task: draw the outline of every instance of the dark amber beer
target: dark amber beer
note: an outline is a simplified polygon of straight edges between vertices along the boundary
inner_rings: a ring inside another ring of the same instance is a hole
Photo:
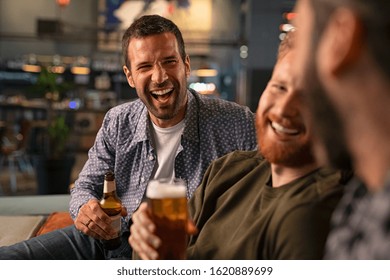
[[[161,180],[153,180],[149,182],[147,193],[148,201],[151,212],[151,216],[156,226],[156,234],[162,240],[162,244],[158,250],[159,255],[159,259],[186,259],[187,236],[186,232],[187,216],[187,209],[186,186],[184,180],[177,179],[170,181],[163,179]]]
[[[105,249],[109,250],[113,250],[118,248],[121,244],[121,213],[122,207],[121,200],[117,197],[116,190],[116,186],[114,173],[110,172],[105,173],[104,182],[103,197],[100,202],[101,209],[111,218],[111,226],[116,230],[117,234],[115,238],[107,240],[102,240],[103,245]]]

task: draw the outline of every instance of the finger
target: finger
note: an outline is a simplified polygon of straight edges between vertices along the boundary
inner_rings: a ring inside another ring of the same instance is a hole
[[[146,251],[144,254],[143,251],[140,255],[141,258],[147,260],[157,260],[159,257],[158,252],[157,252],[153,250],[149,250],[151,251]]]
[[[134,252],[137,253],[140,258],[144,260],[149,260],[151,259],[143,250],[140,245],[134,237],[135,236],[131,235],[130,236],[128,240],[128,241],[130,245],[133,249]]]
[[[116,235],[114,231],[110,225],[112,220],[104,212],[100,207],[99,202],[95,199],[91,199],[85,204],[81,207],[78,215],[75,222],[76,228],[83,233],[95,238],[100,239],[109,239]]]
[[[139,208],[133,215],[135,215],[135,219],[146,228],[151,232],[155,232],[156,228],[155,224],[154,223],[150,217],[149,212],[149,208],[147,203],[145,202],[141,204]]]
[[[87,226],[83,224],[79,224],[79,226],[78,228],[81,233],[82,231],[82,233],[92,237],[96,239],[102,239],[102,237],[89,227],[91,226],[90,224]]]
[[[88,210],[89,206],[86,204],[84,204],[80,209],[78,214],[75,220],[75,224],[76,228],[80,231],[84,231],[83,232],[87,230],[85,229],[90,221],[91,221],[90,214],[87,213],[89,212]]]
[[[142,241],[149,244],[150,245],[157,249],[161,244],[161,241],[154,233],[156,227],[153,222],[149,218],[147,210],[147,205],[145,204],[140,207],[133,215],[133,223],[130,229],[134,232],[138,242]]]
[[[143,254],[143,253],[140,248],[140,247],[136,241],[132,236],[131,234],[128,239],[128,242],[129,244],[132,248],[135,253],[137,253],[140,258],[144,260],[148,260],[148,257]]]
[[[78,216],[77,216],[74,222],[75,225],[78,230],[81,230],[83,226],[84,226],[88,227],[90,222],[92,221],[88,216],[84,215],[80,215]]]
[[[104,223],[102,227],[102,222],[100,219],[99,224],[92,220],[87,227],[88,228],[87,233],[88,234],[93,233],[94,237],[96,234],[98,237],[98,239],[103,239],[107,240],[116,237],[117,234],[113,234],[108,230],[111,230],[111,226]]]
[[[82,233],[90,236],[97,239],[98,239],[102,238],[92,230],[91,229],[90,227],[93,222],[89,217],[84,214],[80,214],[75,220],[74,224],[77,229]],[[87,219],[87,221],[84,220]]]
[[[148,225],[149,224],[144,222],[149,220],[147,215],[147,203],[141,205],[139,209],[135,211],[132,217],[133,223],[130,228],[131,233],[129,238],[129,242],[132,247],[137,254],[144,259],[157,259],[158,257],[157,249],[161,244],[161,240],[150,231]]]
[[[150,246],[155,247],[153,248],[158,249],[161,245],[161,239],[154,233],[155,225],[152,223],[146,222],[145,224],[144,220],[143,215],[142,213],[138,213],[134,218],[133,223],[131,227],[132,227],[138,242],[142,242],[146,243]],[[153,231],[150,230],[153,229]]]
[[[88,203],[88,204],[91,211],[91,217],[93,221],[96,225],[97,226],[93,225],[92,229],[101,236],[105,239],[110,239],[116,237],[117,233],[115,229],[111,226],[112,221],[111,217],[106,214],[101,207],[99,202],[97,201],[92,201]]]
[[[131,233],[129,239],[128,238],[129,243],[135,252],[143,259],[157,259],[158,257],[158,253],[156,249],[151,246],[148,242],[148,240],[143,238],[139,233],[136,226],[135,227],[134,224],[130,227]]]

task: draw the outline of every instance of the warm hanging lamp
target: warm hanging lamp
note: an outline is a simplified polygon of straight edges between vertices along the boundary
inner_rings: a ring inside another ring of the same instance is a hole
[[[70,4],[70,0],[56,0],[56,2],[61,8],[65,8],[66,7]]]

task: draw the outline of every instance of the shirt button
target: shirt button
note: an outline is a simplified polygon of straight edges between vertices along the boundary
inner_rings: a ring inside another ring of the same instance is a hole
[[[149,155],[149,159],[150,161],[154,160],[154,156],[153,155]]]
[[[143,183],[145,182],[145,178],[143,176],[141,179],[142,184]]]
[[[137,205],[139,203],[139,199],[137,199],[136,201]]]

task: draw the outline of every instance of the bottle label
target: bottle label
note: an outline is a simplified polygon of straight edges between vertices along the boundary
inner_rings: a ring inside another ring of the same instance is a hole
[[[104,187],[103,191],[104,193],[108,193],[111,192],[116,191],[116,188],[115,181],[104,181]]]
[[[112,223],[111,221],[111,226],[116,230],[117,234],[117,236],[119,236],[121,232],[121,216],[119,213],[118,215],[112,216],[110,216]]]

